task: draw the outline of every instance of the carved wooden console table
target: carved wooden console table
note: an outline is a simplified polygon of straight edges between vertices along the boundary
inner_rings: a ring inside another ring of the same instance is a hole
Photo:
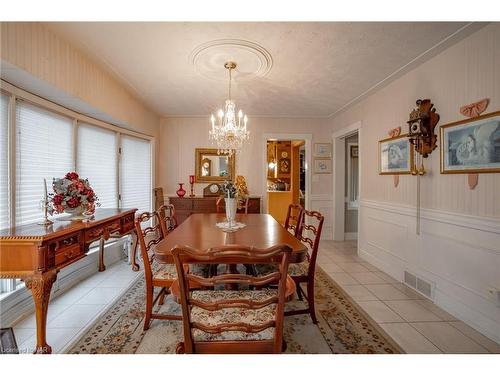
[[[41,225],[32,224],[0,230],[0,278],[19,278],[24,280],[27,287],[31,290],[35,306],[36,315],[37,335],[36,353],[51,353],[51,348],[46,341],[46,321],[51,289],[59,270],[85,257],[92,242],[108,239],[111,234],[125,235],[135,233],[134,226],[134,218],[136,209],[98,209],[92,220],[75,222],[55,221],[52,225],[45,227]],[[103,246],[100,246],[99,269],[104,271],[103,256]]]

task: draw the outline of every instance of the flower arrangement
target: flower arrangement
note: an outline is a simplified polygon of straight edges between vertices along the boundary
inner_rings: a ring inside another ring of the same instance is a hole
[[[221,189],[225,198],[236,198],[238,194],[237,189],[233,182],[229,180],[225,181],[224,181],[221,186]]]
[[[81,179],[76,172],[69,172],[62,178],[53,178],[53,189],[54,193],[49,194],[50,203],[49,212],[51,215],[55,213],[59,214],[65,212],[75,214],[80,214],[84,213],[91,214],[95,212],[96,206],[100,206],[98,199],[90,185],[88,179]]]

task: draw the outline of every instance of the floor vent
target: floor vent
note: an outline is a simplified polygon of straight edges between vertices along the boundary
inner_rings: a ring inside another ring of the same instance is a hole
[[[427,298],[432,299],[432,285],[430,282],[426,281],[407,271],[404,271],[404,283],[415,290],[427,297]]]

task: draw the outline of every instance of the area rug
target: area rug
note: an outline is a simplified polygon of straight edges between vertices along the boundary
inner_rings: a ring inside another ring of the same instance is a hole
[[[308,315],[300,315],[285,317],[284,338],[287,344],[286,353],[306,353],[343,354],[347,353],[366,354],[403,353],[402,349],[348,296],[340,288],[324,271],[319,268],[316,272],[316,305],[318,324],[314,325]],[[103,354],[173,354],[178,342],[183,341],[182,322],[153,320],[149,331],[143,332],[145,294],[144,279],[139,279],[128,290],[79,340],[67,353],[78,354],[98,353]],[[181,314],[181,307],[169,296],[156,311]],[[287,303],[287,309],[296,309],[304,306],[304,302],[297,300]]]

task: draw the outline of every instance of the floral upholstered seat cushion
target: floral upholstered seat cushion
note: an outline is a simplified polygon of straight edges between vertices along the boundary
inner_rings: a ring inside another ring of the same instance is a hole
[[[300,263],[290,263],[288,269],[288,274],[291,276],[307,276],[309,268],[309,261],[307,260]],[[261,265],[257,265],[257,271],[259,275],[265,275],[273,272],[277,272],[278,268],[275,264],[263,264]]]
[[[176,269],[175,264],[166,264],[155,262],[153,262],[152,267],[153,278],[156,279],[162,279],[166,280],[167,279],[172,280],[177,279],[177,273]]]
[[[253,325],[261,325],[266,323],[275,319],[275,314],[276,304],[271,304],[260,309],[238,308],[224,308],[220,310],[211,311],[195,306],[191,308],[191,321],[204,324],[211,327],[226,323],[245,323]],[[238,290],[234,291],[226,290],[216,290],[218,291],[205,290],[193,291],[191,297],[196,300],[207,303],[225,300],[232,300],[241,299],[257,301],[262,301],[277,295],[277,289],[264,289],[260,290]],[[233,340],[238,341],[261,340],[272,340],[274,335],[274,326],[255,333],[248,333],[241,331],[226,331],[216,334],[208,333],[203,330],[192,328],[193,341],[226,341]]]

